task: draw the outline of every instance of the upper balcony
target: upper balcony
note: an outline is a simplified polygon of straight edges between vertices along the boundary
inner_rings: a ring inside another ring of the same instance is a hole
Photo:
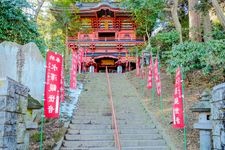
[[[95,38],[89,39],[91,38],[83,39],[78,39],[74,37],[68,37],[68,42],[71,43],[87,44],[90,43],[88,44],[93,43],[103,43],[116,44],[121,43],[119,44],[125,43],[129,43],[140,44],[145,42],[145,39],[143,38],[134,38],[136,39],[129,38],[131,39],[126,38],[122,38],[116,39],[113,37],[103,37]]]

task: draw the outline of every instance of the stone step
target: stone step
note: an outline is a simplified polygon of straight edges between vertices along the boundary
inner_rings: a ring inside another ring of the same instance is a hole
[[[86,128],[90,127],[90,129],[98,129],[111,128],[112,124],[111,122],[107,122],[103,123],[92,124],[80,123],[73,123],[69,125],[74,129],[76,127],[83,127],[82,129],[86,129],[85,127],[88,127]],[[128,129],[132,129],[134,130],[141,129],[145,130],[143,129],[153,129],[157,127],[153,124],[128,124],[118,123],[118,126],[119,130]],[[81,128],[77,128],[79,129]]]
[[[162,139],[162,136],[160,134],[156,133],[157,134],[120,134],[119,136],[121,140],[155,140]]]
[[[102,135],[100,134],[113,134],[113,130],[111,129],[105,129],[99,130],[101,129],[91,130],[88,129],[84,130],[85,129],[80,130],[72,129],[68,129],[67,135],[68,134],[79,134],[83,135],[88,134],[92,134],[90,135],[94,134],[98,135],[98,134]],[[120,130],[119,133],[121,135],[126,134],[124,135],[131,134],[129,135],[138,134],[145,135],[158,134],[158,130],[156,129],[144,130],[138,129],[140,130],[126,129],[122,129],[124,130]]]
[[[88,105],[79,105],[79,108],[77,109],[86,110],[84,111],[89,110],[94,110],[95,108],[106,109],[110,110],[112,108],[108,105],[110,104],[102,104],[90,105],[86,104]]]
[[[103,120],[101,119],[106,120],[111,119],[111,116],[100,116],[102,117],[96,116],[81,116],[75,115],[74,117],[73,115],[73,120],[98,120],[100,119]]]
[[[75,112],[74,115],[79,116],[85,117],[84,116],[86,117],[91,116],[89,117],[94,117],[97,116],[95,117],[107,116],[111,116],[111,113],[107,112],[93,113],[89,113],[79,112]]]
[[[169,147],[165,146],[140,146],[138,147],[123,147],[120,149],[125,150],[170,150]]]
[[[77,111],[85,111],[83,112],[91,111],[89,112],[97,111],[101,110],[102,111],[107,111],[111,112],[111,108],[105,107],[100,107],[94,108],[92,105],[90,108],[87,106],[85,107],[78,107]],[[96,109],[97,109],[98,110],[96,110]]]
[[[119,133],[122,134],[154,134],[158,133],[158,130],[156,128],[152,129],[134,129],[136,130],[132,129],[126,129],[128,128],[120,129],[119,127]]]
[[[81,119],[77,120],[79,119],[74,119],[70,122],[73,124],[79,123],[88,124],[93,124],[108,123],[112,123],[112,122],[111,118],[103,119],[99,118],[97,119],[85,119],[79,120]]]
[[[59,149],[62,150],[117,150],[117,148],[113,147],[104,147],[90,148],[69,148],[63,147]]]
[[[114,147],[108,148],[110,147],[103,147],[99,148],[90,148],[90,150],[118,150],[118,149]]]
[[[113,134],[113,130],[111,129],[97,130],[80,130],[68,129],[67,134],[76,134],[87,135],[85,134],[90,135],[97,134],[95,135],[101,134],[99,135],[104,134],[106,134],[104,135],[111,134],[109,135]]]
[[[86,111],[88,112],[78,111],[74,113],[76,114],[74,115],[83,116],[101,116],[102,115],[111,116],[111,112],[109,111],[100,111],[90,112]]]
[[[138,112],[136,113],[116,113],[117,118],[144,118],[142,117],[147,118],[148,118],[150,117],[146,114],[148,113],[140,112],[142,113]]]
[[[88,104],[84,104],[80,103],[82,104],[75,104],[79,107],[77,108],[82,108],[80,109],[88,108],[85,110],[97,108],[104,109],[110,109],[109,104],[108,103],[102,104],[102,103]]]
[[[100,130],[103,129],[101,130],[107,129],[111,129],[111,125],[103,125],[99,124],[99,125],[85,124],[70,124],[69,127],[71,129],[75,129],[82,130],[86,129],[87,130],[96,130],[96,129]]]
[[[121,128],[121,130],[126,129],[133,129],[134,130],[141,129],[145,130],[146,129],[153,129],[157,127],[153,124],[145,124],[147,125],[143,124],[138,124],[140,125],[136,124],[137,125],[133,124],[122,124],[120,125],[121,124],[117,125],[120,127],[118,127],[120,131]]]
[[[108,104],[109,102],[108,96],[106,94],[105,97],[103,95],[99,95],[95,96],[97,95],[91,95],[93,96],[83,97],[81,96],[78,102],[78,104],[88,104],[90,106],[94,104]],[[93,101],[93,98],[96,98],[98,98],[94,100],[96,101]]]
[[[65,140],[72,141],[79,141],[84,140],[82,141],[89,140],[112,140],[114,139],[113,134],[114,133],[106,134],[98,134],[100,133],[96,134],[68,134],[65,136]],[[162,136],[159,134],[120,134],[119,136],[121,140],[157,140],[162,139]]]
[[[85,112],[95,112],[102,111],[106,111],[110,112],[112,110],[109,108],[100,108],[97,110],[94,108],[93,107],[89,108],[85,107],[81,108],[80,107],[76,110],[78,111]]]
[[[65,140],[70,141],[97,141],[104,140],[102,141],[106,140],[110,140],[114,141],[114,139],[113,134],[109,135],[110,134],[106,135],[102,134],[103,135],[71,135],[67,134],[65,137]]]
[[[132,147],[147,146],[160,146],[158,145],[162,146],[166,146],[166,142],[164,140],[160,139],[161,140],[120,140],[121,145],[124,147]]]
[[[109,103],[109,102],[104,103],[100,102],[98,103],[89,103],[91,104],[85,103],[79,103],[75,105],[80,106],[77,108],[85,108],[89,109],[98,108],[108,108],[109,109],[110,108]]]
[[[108,141],[104,140],[106,141],[100,140],[102,141],[63,141],[63,146],[69,148],[75,148],[73,149],[80,148],[90,148],[105,147],[114,147],[115,143],[114,145],[114,141],[110,140],[111,141]]]
[[[70,122],[73,124],[106,124],[110,125],[112,124],[112,120],[111,118],[103,119],[100,118],[96,119],[82,119],[82,120],[74,119]],[[153,122],[147,121],[143,121],[139,120],[141,121],[137,120],[139,121],[134,120],[133,122],[131,121],[127,122],[129,121],[120,120],[117,120],[117,123],[120,127],[120,125],[124,126],[122,125],[129,126],[138,126],[149,125],[153,125]]]

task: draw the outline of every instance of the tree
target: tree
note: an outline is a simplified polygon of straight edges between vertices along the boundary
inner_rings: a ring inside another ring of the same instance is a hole
[[[34,0],[36,1],[32,0],[34,11],[34,21],[38,22],[37,21],[37,19],[43,5],[46,0]]]
[[[151,36],[151,32],[152,32],[156,24],[157,19],[158,19],[161,17],[164,6],[163,0],[156,0],[158,1],[152,0],[124,0],[123,3],[123,4],[126,8],[132,12],[134,19],[137,25],[137,34],[142,35],[147,35],[148,39],[148,47],[151,47],[150,40]]]
[[[168,3],[171,9],[171,12],[174,24],[176,29],[179,34],[180,43],[184,42],[183,41],[182,34],[182,29],[181,24],[179,20],[178,11],[178,0],[169,0]]]
[[[207,41],[212,40],[212,27],[209,14],[209,10],[211,9],[211,6],[209,2],[207,1],[209,0],[202,0],[200,1],[199,1],[197,6],[195,7],[199,13],[200,15],[201,13],[203,24],[202,22],[203,26],[203,30],[204,36],[203,35],[204,41]]]
[[[27,16],[23,13],[23,7],[24,9],[29,7],[29,4],[25,1],[19,1],[15,0],[15,1],[6,0],[4,1],[0,1],[0,41],[2,41],[6,40],[16,42],[20,44],[24,44],[32,41],[36,43],[40,49],[42,53],[45,51],[45,47],[43,39],[41,38],[39,33],[37,29],[36,23],[31,20],[29,20]]]
[[[211,0],[212,4],[215,9],[217,16],[220,21],[220,22],[224,29],[225,29],[225,18],[224,13],[219,4],[217,0]]]
[[[201,28],[201,20],[199,12],[196,9],[196,7],[198,3],[198,0],[188,0],[189,14],[189,39],[192,41],[198,41],[198,42],[202,41]]]
[[[77,15],[75,14],[79,11],[78,10],[74,5],[74,4],[73,0],[69,0],[65,1],[56,0],[50,3],[52,4],[51,10],[51,14],[54,16],[55,20],[52,24],[51,26],[51,30],[52,42],[51,40],[50,48],[61,45],[60,47],[62,48],[61,50],[63,54],[64,58],[64,60],[65,72],[69,70],[68,57],[69,55],[68,50],[66,44],[68,36],[74,36],[80,29],[80,23]]]

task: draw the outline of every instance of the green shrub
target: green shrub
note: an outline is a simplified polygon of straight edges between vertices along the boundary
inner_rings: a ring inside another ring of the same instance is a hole
[[[186,73],[190,73],[196,70],[201,70],[203,74],[208,75],[206,74],[211,74],[215,72],[217,72],[222,69],[222,73],[225,69],[225,40],[211,40],[211,41],[203,43],[191,42],[184,42],[184,43],[173,46],[173,48],[170,54],[170,59],[169,57],[167,71],[173,74],[178,66],[182,66],[184,72]],[[223,74],[218,74],[218,76],[223,76]]]
[[[167,32],[159,33],[155,36],[151,38],[151,43],[153,48],[155,48],[159,51],[169,51],[171,50],[173,45],[179,43],[179,34],[175,31],[174,30]]]
[[[173,31],[159,33],[155,36],[151,38],[152,52],[156,54],[158,51],[161,55],[159,56],[162,56],[161,59],[162,62],[165,62],[168,58],[169,60],[169,55],[168,55],[172,49],[172,47],[174,44],[178,44],[179,42],[179,35],[176,31],[172,30]]]

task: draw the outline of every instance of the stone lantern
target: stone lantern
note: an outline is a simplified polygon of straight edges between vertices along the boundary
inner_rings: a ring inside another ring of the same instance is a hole
[[[197,112],[199,114],[198,121],[198,122],[194,124],[194,128],[199,130],[200,136],[200,150],[211,150],[212,146],[211,145],[211,138],[212,122],[210,118],[210,111],[211,109],[210,104],[211,96],[210,92],[206,91],[204,91],[201,95],[201,96],[198,102],[191,107],[191,111],[193,112]]]
[[[150,55],[150,53],[146,50],[144,50],[142,54],[144,59],[143,61],[142,59],[142,64],[145,65],[149,65]]]

